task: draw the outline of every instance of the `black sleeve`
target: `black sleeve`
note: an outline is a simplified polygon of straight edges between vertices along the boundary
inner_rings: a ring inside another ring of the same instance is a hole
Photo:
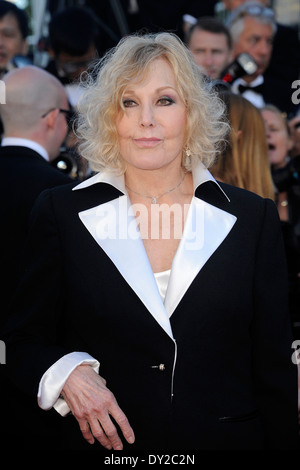
[[[8,321],[4,330],[4,338],[7,350],[7,366],[12,380],[27,393],[36,396],[40,379],[46,370],[61,357],[71,351],[59,344],[58,334],[64,303],[63,274],[64,270],[59,233],[55,222],[55,218],[51,200],[51,189],[43,192],[36,202],[31,219],[31,225],[24,253],[22,272],[20,282],[13,298]]]
[[[255,315],[252,327],[253,341],[253,371],[259,407],[265,429],[266,443],[266,448],[282,449],[299,448],[298,416],[297,403],[297,367],[292,361],[292,338],[290,317],[287,307],[288,303],[287,294],[287,274],[282,236],[277,209],[272,200],[265,200],[265,209],[263,223],[256,255],[256,261],[254,285]]]

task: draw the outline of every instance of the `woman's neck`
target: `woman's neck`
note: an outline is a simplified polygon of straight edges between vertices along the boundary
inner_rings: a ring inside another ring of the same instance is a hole
[[[147,170],[131,167],[127,168],[125,175],[125,183],[128,189],[134,193],[138,193],[149,196],[158,196],[180,186],[184,183],[186,170],[178,165],[179,166],[167,167],[151,170]]]

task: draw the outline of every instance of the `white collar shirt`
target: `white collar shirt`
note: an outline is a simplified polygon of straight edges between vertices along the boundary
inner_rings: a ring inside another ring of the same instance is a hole
[[[47,161],[49,161],[49,155],[47,151],[43,146],[32,140],[23,138],[13,137],[3,137],[1,144],[2,147],[9,146],[17,146],[30,148],[32,150],[36,152],[40,155]]]
[[[243,85],[252,88],[260,85],[264,83],[264,79],[262,75],[259,75],[254,81],[250,83],[246,83],[242,78],[240,78],[234,81],[231,87],[231,91],[236,94],[240,94],[239,89],[239,85]],[[255,91],[249,90],[247,90],[241,95],[249,101],[255,106],[260,109],[261,108],[265,106],[265,102],[263,96]]]

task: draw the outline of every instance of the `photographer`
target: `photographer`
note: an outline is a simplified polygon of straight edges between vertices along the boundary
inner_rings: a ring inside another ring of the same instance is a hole
[[[246,52],[252,56],[258,67],[255,73],[251,75],[237,79],[232,84],[232,90],[234,93],[241,94],[259,108],[263,108],[266,104],[271,103],[278,107],[281,111],[289,114],[295,112],[295,106],[291,99],[291,84],[289,80],[284,80],[275,74],[270,75],[267,71],[273,54],[273,43],[277,30],[277,25],[275,19],[275,14],[273,10],[262,6],[260,2],[245,2],[233,11],[228,20],[227,26],[230,32],[233,43],[233,53],[236,58],[241,52]]]

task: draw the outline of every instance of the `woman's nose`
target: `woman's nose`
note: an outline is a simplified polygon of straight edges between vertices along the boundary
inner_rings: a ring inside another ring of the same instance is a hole
[[[139,124],[143,127],[145,127],[154,126],[155,124],[154,110],[153,110],[152,106],[148,105],[142,105],[140,109],[140,122]]]

